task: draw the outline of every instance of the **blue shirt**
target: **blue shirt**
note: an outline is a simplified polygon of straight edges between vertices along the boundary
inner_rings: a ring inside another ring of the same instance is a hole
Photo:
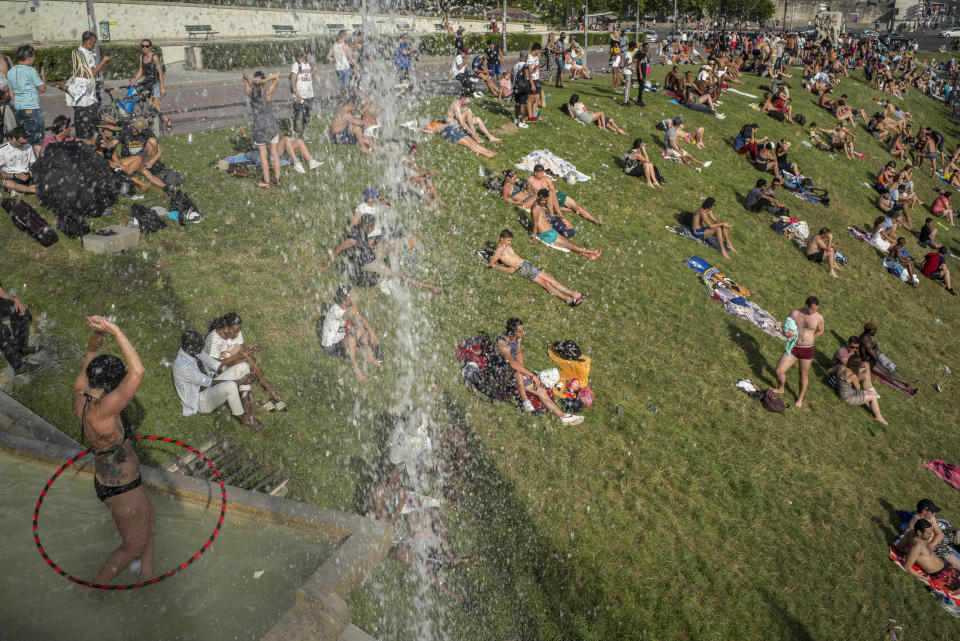
[[[412,50],[409,44],[405,44],[401,42],[397,47],[395,57],[395,65],[398,69],[409,68],[411,65],[410,55]]]
[[[8,71],[7,78],[10,88],[14,93],[14,109],[21,110],[40,109],[37,87],[45,85],[43,81],[32,66],[17,64]]]

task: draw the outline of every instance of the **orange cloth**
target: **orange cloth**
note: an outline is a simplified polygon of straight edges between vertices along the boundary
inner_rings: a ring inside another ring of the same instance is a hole
[[[578,379],[580,390],[589,385],[589,375],[591,364],[591,358],[581,355],[582,361],[574,361],[564,359],[548,348],[548,355],[557,365],[559,372],[559,382],[555,387],[561,391],[565,390],[572,379]]]

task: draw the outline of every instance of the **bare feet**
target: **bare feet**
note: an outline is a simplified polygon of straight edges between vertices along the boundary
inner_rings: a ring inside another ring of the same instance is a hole
[[[502,139],[491,137],[489,140],[489,142],[493,143],[497,143],[502,141]]]
[[[839,278],[838,273],[837,275],[836,273],[832,271],[828,273],[835,278]]]
[[[801,408],[802,406],[802,399],[800,398],[799,397],[795,403],[795,407],[797,408]]]
[[[875,417],[875,420],[886,426],[890,424],[881,416],[879,417]]]

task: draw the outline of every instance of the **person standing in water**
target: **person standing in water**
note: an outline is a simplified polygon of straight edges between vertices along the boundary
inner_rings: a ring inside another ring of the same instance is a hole
[[[135,561],[139,561],[139,574],[144,579],[151,578],[153,571],[154,541],[154,510],[141,483],[139,459],[134,451],[120,415],[133,398],[142,381],[145,370],[133,346],[117,325],[102,316],[90,316],[85,321],[94,330],[89,340],[81,369],[72,389],[72,406],[84,439],[88,441],[95,458],[94,486],[97,496],[109,509],[123,541],[108,557],[94,579],[96,583],[107,584]],[[114,336],[124,358],[99,354],[104,334]]]

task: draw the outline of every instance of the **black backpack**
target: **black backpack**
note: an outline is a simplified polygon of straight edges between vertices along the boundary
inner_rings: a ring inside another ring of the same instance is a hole
[[[56,222],[57,229],[69,238],[75,239],[84,236],[90,232],[90,228],[84,217],[78,214],[70,213],[57,215]]]
[[[135,203],[131,209],[131,214],[133,218],[137,220],[141,234],[146,235],[157,231],[166,227],[166,223],[164,219],[159,216],[153,211]]]
[[[22,199],[4,198],[1,205],[8,213],[16,226],[30,235],[44,247],[48,247],[57,242],[58,236],[54,228],[49,225],[44,218],[40,216],[36,210]]]
[[[181,225],[185,225],[188,219],[188,213],[193,212],[200,213],[199,209],[193,201],[184,193],[178,189],[171,196],[169,211],[179,211],[179,216],[178,221]]]

